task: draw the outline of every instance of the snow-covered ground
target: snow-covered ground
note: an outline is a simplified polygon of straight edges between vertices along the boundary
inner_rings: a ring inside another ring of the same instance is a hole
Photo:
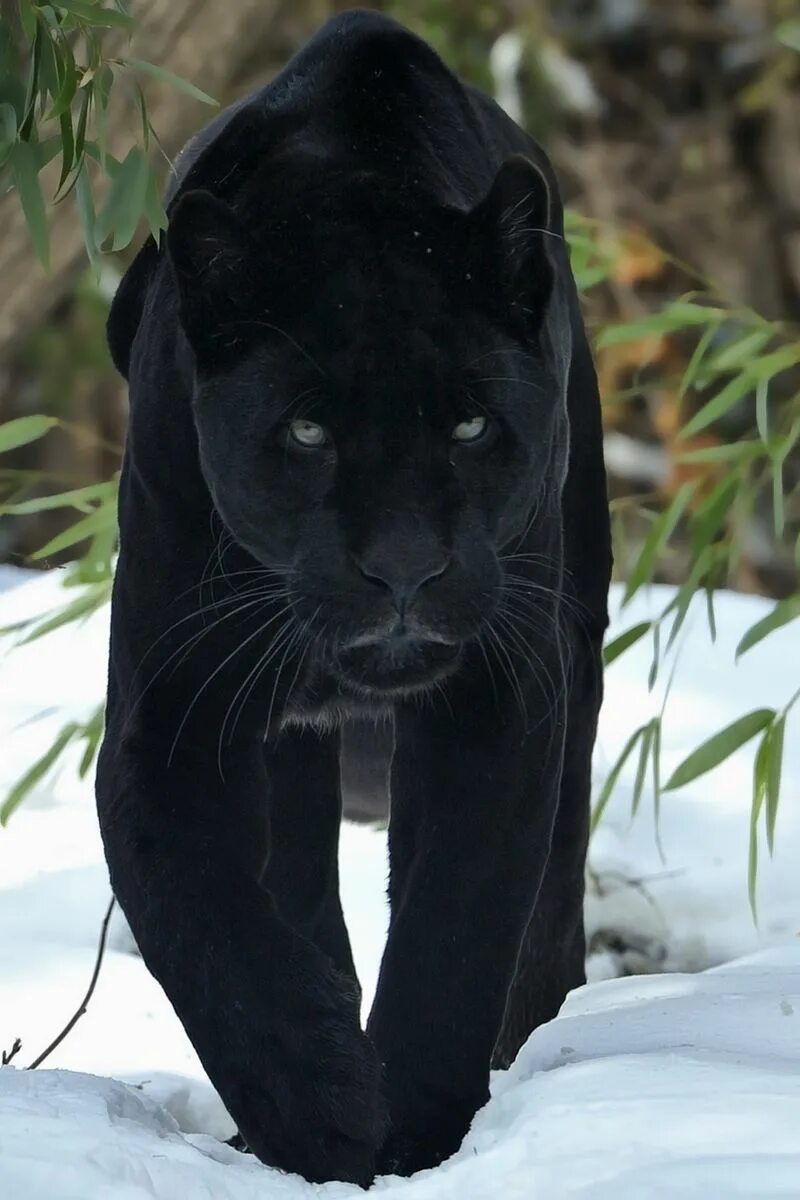
[[[664,859],[659,856],[647,793],[635,821],[629,817],[635,762],[629,764],[593,842],[587,916],[592,984],[569,997],[558,1019],[535,1033],[510,1071],[495,1076],[492,1096],[457,1155],[442,1167],[407,1180],[381,1179],[374,1186],[419,1200],[576,1197],[615,1200],[685,1197],[800,1197],[800,742],[796,717],[787,729],[784,789],[773,860],[761,852],[758,930],[752,923],[745,891],[752,746],[681,792],[664,795],[660,827]],[[296,1200],[319,1192],[332,1198],[359,1194],[346,1184],[317,1187],[275,1172],[221,1144],[233,1129],[168,1003],[135,954],[123,921],[114,920],[100,980],[88,1012],[42,1069],[18,1071],[46,1046],[79,1002],[90,976],[108,893],[89,783],[78,783],[72,756],[61,772],[42,781],[0,836],[0,1050],[22,1038],[15,1066],[0,1070],[0,1196],[15,1200]],[[665,774],[708,735],[746,710],[785,703],[797,682],[800,630],[787,626],[733,666],[733,648],[746,627],[766,609],[762,601],[730,595],[718,602],[719,640],[711,646],[700,607],[691,616],[665,718]],[[107,618],[99,616],[0,658],[0,795],[67,719],[89,715],[102,692]],[[381,833],[345,826],[342,839],[343,895],[366,1002],[372,995],[385,926],[385,840]],[[600,783],[631,730],[661,708],[661,685],[647,692],[650,645],[641,642],[611,667],[595,761]],[[56,576],[35,579],[4,569],[0,575],[0,627],[63,601]],[[654,589],[618,616],[612,636],[664,606],[666,590]],[[637,971],[671,973],[610,979]]]

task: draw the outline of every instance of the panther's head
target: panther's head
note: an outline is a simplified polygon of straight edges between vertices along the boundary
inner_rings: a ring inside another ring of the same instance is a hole
[[[292,199],[267,203],[256,186],[231,208],[203,191],[188,192],[175,207],[168,234],[169,255],[178,285],[180,318],[194,361],[194,409],[202,470],[217,509],[232,536],[260,563],[284,573],[294,617],[322,639],[339,680],[352,692],[385,699],[424,687],[456,668],[464,647],[493,616],[502,587],[502,551],[521,535],[548,489],[559,485],[566,452],[564,402],[568,323],[558,313],[560,245],[549,229],[551,199],[539,169],[519,156],[503,165],[485,199],[470,211],[396,199],[371,176],[338,181],[327,175]]]

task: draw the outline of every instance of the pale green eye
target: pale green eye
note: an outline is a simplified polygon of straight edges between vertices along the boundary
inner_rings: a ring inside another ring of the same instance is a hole
[[[463,443],[467,443],[476,441],[482,437],[486,430],[487,424],[487,419],[483,416],[475,416],[456,425],[452,432],[452,436],[453,440]]]
[[[307,420],[298,419],[291,422],[289,426],[290,435],[297,443],[306,448],[320,448],[327,440],[327,433],[321,425]]]

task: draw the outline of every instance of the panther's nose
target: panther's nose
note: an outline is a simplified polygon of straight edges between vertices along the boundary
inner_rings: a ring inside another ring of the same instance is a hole
[[[426,584],[444,575],[450,564],[451,556],[443,551],[434,556],[426,557],[412,563],[395,562],[382,555],[365,556],[355,562],[362,576],[372,583],[389,591],[397,611],[402,617],[421,588]]]

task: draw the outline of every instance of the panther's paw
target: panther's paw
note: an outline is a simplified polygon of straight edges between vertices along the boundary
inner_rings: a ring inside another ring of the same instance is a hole
[[[368,1188],[375,1175],[379,1150],[386,1130],[385,1106],[381,1092],[381,1069],[375,1050],[359,1024],[356,994],[344,977],[332,972],[310,989],[293,993],[294,1006],[279,1008],[286,1015],[272,1026],[264,1048],[264,1071],[256,1088],[241,1096],[242,1106],[235,1115],[246,1145],[264,1162],[301,1175],[310,1182],[346,1181]]]

